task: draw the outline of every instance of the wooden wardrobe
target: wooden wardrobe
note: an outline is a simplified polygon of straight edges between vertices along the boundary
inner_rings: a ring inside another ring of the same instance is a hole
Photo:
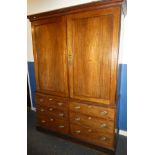
[[[112,150],[115,150],[116,140],[117,98],[118,80],[119,50],[119,44],[121,21],[121,15],[125,12],[124,1],[122,0],[107,0],[99,2],[94,2],[77,6],[61,9],[43,13],[28,16],[32,26],[32,33],[35,68],[35,74],[37,90],[36,91],[36,104],[37,126],[63,135],[91,144]]]

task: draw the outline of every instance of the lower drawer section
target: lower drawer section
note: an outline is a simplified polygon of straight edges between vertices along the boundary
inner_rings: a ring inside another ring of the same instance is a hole
[[[66,134],[70,133],[69,132],[68,121],[60,119],[55,118],[51,116],[42,115],[44,116],[39,115],[37,119],[37,124],[42,127],[45,128],[49,129],[50,130]]]
[[[106,146],[105,147],[113,148],[114,142],[114,140],[113,135],[106,133],[99,132],[93,129],[77,125],[73,124],[70,125],[71,129],[71,134],[72,136],[85,141],[93,144],[98,145],[102,147]]]

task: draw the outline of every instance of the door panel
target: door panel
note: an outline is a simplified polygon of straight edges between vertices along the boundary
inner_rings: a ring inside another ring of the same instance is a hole
[[[116,91],[115,87],[115,83],[111,80],[113,75],[115,80],[116,76],[117,75],[111,72],[116,70],[117,54],[117,47],[114,51],[114,35],[118,33],[119,27],[117,27],[117,32],[114,28],[115,24],[115,20],[119,17],[118,14],[118,10],[107,9],[100,11],[88,12],[76,14],[68,18],[68,46],[69,54],[72,58],[69,58],[69,64],[70,86],[70,95],[72,98],[83,99],[88,101],[92,101],[101,103],[110,104],[112,100],[116,97],[111,95],[111,91]],[[114,12],[117,12],[117,18],[114,14]]]
[[[34,23],[33,28],[33,33],[35,42],[36,60],[37,77],[39,88],[39,90],[51,92],[49,93],[53,94],[57,94],[63,96],[67,96],[68,94],[68,89],[67,72],[66,49],[66,20],[61,17],[53,19],[45,20],[39,21],[41,22]]]

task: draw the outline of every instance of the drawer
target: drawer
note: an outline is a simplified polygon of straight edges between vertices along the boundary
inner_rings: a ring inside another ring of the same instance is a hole
[[[68,134],[69,132],[69,128],[68,121],[63,120],[55,118],[55,117],[50,116],[49,119],[50,124],[49,122],[49,124],[50,130],[62,133]]]
[[[41,94],[36,94],[36,101],[37,105],[41,105],[52,106],[62,109],[68,109],[68,103],[67,99],[63,98],[60,98],[47,95]]]
[[[85,104],[83,103],[72,102],[68,105],[70,106],[70,110],[75,112],[79,112],[79,113],[88,115],[97,117],[107,119],[113,121],[114,121],[115,115],[115,111],[114,109],[106,108],[98,106]]]
[[[47,96],[42,94],[36,94],[36,103],[39,105],[47,105]]]
[[[51,96],[47,96],[47,101],[49,106],[54,106],[61,109],[68,109],[68,101],[66,99],[62,98],[55,98]]]
[[[49,118],[45,115],[38,115],[37,113],[37,125],[42,127],[50,129],[49,128],[50,125],[48,124],[50,123]]]
[[[55,117],[61,119],[67,119],[68,121],[68,111],[66,110],[58,109],[54,107],[43,106],[37,105],[37,114],[40,115],[46,115]]]
[[[70,112],[70,122],[73,123],[78,124],[84,126],[92,127],[92,128],[97,130],[101,132],[105,131],[106,132],[113,133],[114,131],[114,122],[102,119],[95,117],[94,117],[87,115],[79,114],[81,113]]]
[[[104,146],[109,147],[109,148],[113,147],[114,141],[114,139],[112,135],[111,134],[96,132],[98,131],[91,129],[93,128],[89,128],[77,125],[71,123],[71,134],[72,136],[80,139],[93,144],[98,145],[103,147]]]

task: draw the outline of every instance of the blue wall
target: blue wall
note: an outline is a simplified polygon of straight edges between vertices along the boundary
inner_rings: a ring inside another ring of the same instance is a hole
[[[118,108],[118,121],[117,125],[119,129],[127,131],[127,64],[120,64],[119,69],[119,81],[118,85],[119,83],[118,93],[119,97]]]
[[[119,70],[120,68],[119,81],[119,88],[118,92],[120,96],[118,106],[118,121],[117,125],[119,129],[127,131],[127,65],[125,64],[120,64]],[[36,85],[34,71],[34,62],[28,62],[28,69],[30,80],[31,89],[32,97],[33,106],[35,107],[35,95]]]
[[[35,75],[34,66],[34,62],[28,62],[28,70],[30,81],[30,86],[32,97],[32,102],[34,108],[35,106],[35,96],[36,86]]]

